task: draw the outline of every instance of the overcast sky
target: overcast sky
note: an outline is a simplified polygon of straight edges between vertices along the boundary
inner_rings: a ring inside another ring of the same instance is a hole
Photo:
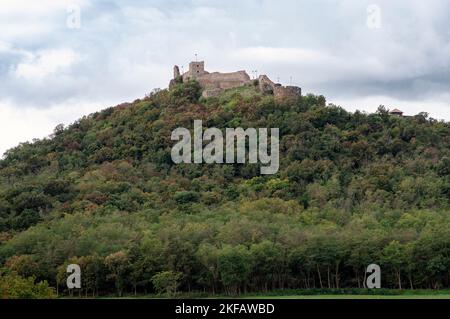
[[[183,1],[163,0],[148,1],[52,0],[0,0],[0,153],[24,141],[49,135],[58,123],[69,124],[83,115],[127,101],[142,97],[154,88],[165,88],[172,75],[172,65],[177,64],[186,69],[189,61],[198,58],[205,61],[207,71],[255,70],[285,84],[301,85],[304,93],[324,94],[329,102],[338,104],[351,111],[358,109],[373,112],[381,103],[390,108],[399,108],[410,116],[426,110],[433,118],[450,120],[450,0],[397,0],[393,1],[329,0],[300,1],[296,0]]]

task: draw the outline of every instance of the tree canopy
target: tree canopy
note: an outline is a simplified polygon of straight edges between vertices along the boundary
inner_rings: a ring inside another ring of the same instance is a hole
[[[66,128],[58,125],[51,137],[20,145],[8,151],[0,162],[0,265],[20,276],[46,282],[64,292],[65,264],[78,263],[84,275],[82,292],[91,295],[133,292],[153,292],[173,294],[177,291],[202,291],[232,294],[273,289],[363,287],[366,267],[373,262],[382,265],[383,288],[450,288],[450,123],[430,118],[423,113],[410,117],[390,116],[382,106],[375,114],[351,113],[338,106],[326,104],[324,96],[306,95],[296,101],[278,102],[250,87],[229,90],[217,97],[201,99],[198,84],[178,83],[174,89],[158,91],[143,99],[109,108],[82,118]],[[280,129],[280,169],[276,175],[260,176],[259,164],[174,164],[171,160],[171,131],[178,127],[191,128],[195,119],[201,119],[206,127],[263,127]]]

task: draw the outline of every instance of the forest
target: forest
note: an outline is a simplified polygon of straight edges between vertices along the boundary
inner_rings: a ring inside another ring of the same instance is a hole
[[[217,97],[202,98],[198,82],[177,83],[173,89],[156,91],[141,99],[109,108],[82,118],[68,126],[58,125],[50,137],[19,145],[6,152],[0,162],[0,297],[43,297],[75,295],[90,297],[114,295],[150,294],[175,296],[181,293],[236,296],[252,292],[259,293],[287,289],[335,289],[364,287],[367,266],[375,262],[382,268],[382,287],[388,289],[450,289],[450,123],[436,120],[423,113],[408,117],[392,116],[383,105],[373,114],[358,111],[351,113],[339,106],[327,103],[324,96],[308,94],[295,101],[278,101],[250,86],[229,90]],[[178,127],[192,128],[193,120],[202,120],[205,127],[230,128],[264,127],[280,129],[280,169],[275,175],[260,175],[260,164],[174,164],[171,159],[171,131]],[[82,271],[82,288],[74,292],[66,288],[66,265],[79,264]]]

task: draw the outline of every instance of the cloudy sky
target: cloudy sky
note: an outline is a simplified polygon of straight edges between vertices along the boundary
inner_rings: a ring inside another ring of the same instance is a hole
[[[400,108],[409,116],[426,110],[433,118],[450,120],[450,0],[371,0],[308,0],[237,0],[217,1],[195,0],[190,1],[158,0],[151,1],[53,0],[0,0],[0,154],[21,142],[49,135],[58,123],[69,124],[81,116],[107,107],[142,97],[153,89],[166,87],[172,74],[172,65],[177,64],[186,68],[189,61],[198,58],[206,61],[206,70],[215,71],[255,70],[285,84],[293,83],[302,87],[303,91],[326,95],[328,102],[338,104],[351,111],[358,109],[372,112],[382,103],[389,108]]]

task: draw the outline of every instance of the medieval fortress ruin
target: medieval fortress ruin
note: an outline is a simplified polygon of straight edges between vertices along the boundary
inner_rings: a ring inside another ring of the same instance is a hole
[[[179,67],[175,65],[174,68],[174,78],[170,81],[169,89],[178,81],[182,80],[183,82],[192,79],[198,81],[203,90],[202,97],[213,97],[219,95],[222,91],[233,88],[249,85],[257,85],[259,89],[262,93],[271,94],[278,100],[291,99],[295,99],[301,96],[301,88],[296,86],[283,86],[280,84],[272,82],[266,75],[260,75],[258,79],[252,80],[248,74],[244,71],[239,71],[228,73],[212,72],[212,73],[205,71],[204,61],[195,61],[189,63],[189,70],[183,74],[180,74]]]

